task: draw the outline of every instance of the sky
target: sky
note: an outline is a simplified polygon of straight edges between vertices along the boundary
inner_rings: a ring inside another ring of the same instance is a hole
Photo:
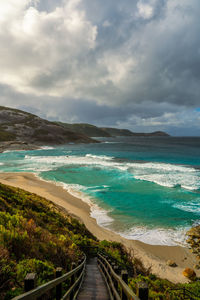
[[[57,120],[70,123],[89,123],[99,126],[106,126],[130,129],[136,132],[147,132],[162,130],[174,135],[200,135],[200,17],[200,0],[62,0],[0,0],[0,105],[17,108],[28,111],[50,120]]]

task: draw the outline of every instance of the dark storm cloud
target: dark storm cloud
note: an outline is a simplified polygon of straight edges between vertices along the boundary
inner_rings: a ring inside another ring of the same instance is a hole
[[[44,117],[72,122],[89,122],[99,125],[124,126],[137,130],[149,130],[157,127],[174,132],[176,127],[179,132],[189,124],[191,132],[196,131],[199,125],[199,112],[194,109],[199,106],[200,84],[200,57],[199,20],[200,2],[196,0],[187,1],[169,0],[106,0],[60,0],[56,1],[46,0],[30,0],[28,6],[26,0],[17,1],[9,0],[0,4],[0,49],[2,54],[0,60],[1,75],[0,82],[0,104],[23,108],[39,114]],[[187,115],[192,119],[189,123]]]

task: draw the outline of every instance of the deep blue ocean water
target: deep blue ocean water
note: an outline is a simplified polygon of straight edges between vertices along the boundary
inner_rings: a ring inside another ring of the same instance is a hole
[[[2,172],[34,172],[43,179],[53,181],[61,185],[71,193],[88,202],[91,206],[91,214],[100,225],[115,231],[128,238],[140,240],[152,244],[163,244],[172,245],[184,242],[186,230],[195,224],[200,223],[200,138],[190,137],[121,137],[119,138],[101,138],[102,143],[81,145],[70,144],[59,147],[44,147],[40,150],[5,152],[0,155],[0,167]]]

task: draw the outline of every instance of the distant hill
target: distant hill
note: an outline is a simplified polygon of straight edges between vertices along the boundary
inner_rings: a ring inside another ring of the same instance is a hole
[[[158,131],[150,133],[136,133],[131,131],[127,129],[122,129],[107,127],[98,127],[90,124],[84,123],[80,123],[72,124],[60,122],[54,122],[62,126],[67,129],[75,132],[78,133],[84,134],[90,137],[107,137],[126,136],[170,136],[166,133],[161,131]]]
[[[103,130],[108,133],[112,136],[114,137],[115,136],[168,136],[170,135],[162,131],[157,131],[149,133],[139,133],[133,132],[127,129],[123,129],[109,128],[100,128]]]
[[[102,127],[101,129],[105,132],[109,134],[109,135],[113,137],[116,136],[133,136],[134,134],[133,132],[127,129],[121,129],[106,127]]]
[[[76,143],[89,143],[96,142],[84,134],[76,133],[65,128],[57,123],[48,121],[37,116],[20,110],[0,106],[0,143],[3,142],[7,145],[14,144],[18,145],[23,144],[21,145],[29,144],[37,146],[38,145],[49,145],[62,144],[71,142]]]
[[[121,129],[105,127],[99,127],[85,123],[72,124],[60,122],[51,122],[41,118],[33,114],[25,112],[21,110],[0,106],[0,152],[8,149],[13,150],[26,150],[38,148],[38,146],[47,145],[56,145],[68,143],[93,143],[98,142],[90,137],[104,137],[127,136],[168,136],[168,134],[162,131],[158,131],[151,133],[136,133],[126,129]]]
[[[111,137],[111,135],[103,129],[98,127],[97,126],[85,123],[78,123],[72,124],[60,122],[55,122],[58,124],[69,130],[79,133],[84,134],[90,137]]]

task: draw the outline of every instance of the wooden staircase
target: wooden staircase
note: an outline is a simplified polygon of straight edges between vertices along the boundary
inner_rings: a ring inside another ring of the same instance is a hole
[[[86,274],[83,283],[82,287],[77,298],[77,300],[108,300],[110,299],[109,295],[104,279],[103,279],[101,274],[99,271],[97,263],[97,258],[90,258],[86,265]]]
[[[71,271],[62,275],[62,268],[57,268],[56,273],[56,278],[42,285],[37,287],[36,280],[37,275],[34,273],[28,273],[25,279],[24,290],[26,292],[12,299],[15,300],[37,300],[41,299],[56,300],[119,300],[148,300],[148,288],[146,283],[140,283],[138,290],[138,296],[135,295],[128,285],[128,274],[126,270],[119,270],[118,266],[113,262],[110,259],[106,254],[97,253],[97,257],[86,259],[86,254],[79,260],[78,264],[72,263],[71,267]],[[67,286],[64,292],[64,283],[67,282]]]

